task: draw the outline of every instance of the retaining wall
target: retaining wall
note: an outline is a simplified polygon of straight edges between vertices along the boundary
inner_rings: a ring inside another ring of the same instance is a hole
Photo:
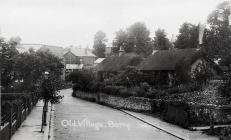
[[[195,126],[207,126],[213,124],[230,124],[231,122],[231,107],[220,107],[209,105],[205,105],[188,103],[177,101],[171,101],[151,99],[140,97],[127,97],[127,98],[110,95],[102,93],[88,93],[80,91],[76,91],[72,94],[76,97],[87,100],[92,101],[93,101],[113,107],[135,111],[142,112],[152,113],[156,113],[160,114],[161,118],[162,118],[168,122],[170,122],[176,124],[185,128],[187,128]]]

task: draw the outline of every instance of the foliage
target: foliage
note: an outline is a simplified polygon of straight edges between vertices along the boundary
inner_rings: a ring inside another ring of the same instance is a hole
[[[110,95],[116,95],[114,96],[119,95],[120,90],[125,89],[127,88],[120,86],[112,86],[108,85],[110,86],[105,86],[104,90],[103,88],[103,93]]]
[[[17,59],[15,58],[18,54],[18,52],[15,47],[17,43],[13,42],[6,41],[2,38],[0,38],[0,50],[1,58],[0,56],[1,64],[0,62],[1,68],[1,83],[2,89],[1,87],[1,92],[8,92],[10,89],[12,84],[15,80],[15,77],[14,62]]]
[[[22,79],[23,79],[23,82],[21,83],[17,83],[20,88],[16,89],[18,92],[25,91],[34,91],[35,89],[35,84],[41,79],[41,75],[45,72],[43,71],[49,71],[55,78],[55,79],[61,81],[60,76],[62,73],[63,64],[62,64],[60,59],[57,57],[48,52],[37,52],[31,51],[28,53],[22,53],[16,56],[15,62],[14,64],[14,68],[16,72],[15,76],[18,81]]]
[[[224,73],[223,79],[223,83],[220,85],[219,90],[220,94],[229,99],[230,102],[231,100],[231,68],[228,68]]]
[[[0,40],[0,44],[1,48],[0,52],[2,56],[0,59],[1,59],[1,76],[2,92],[34,92],[38,89],[36,89],[36,84],[38,87],[38,84],[42,77],[40,76],[45,72],[43,71],[48,71],[54,76],[56,80],[60,80],[60,76],[62,73],[63,63],[62,65],[61,60],[48,52],[35,52],[31,48],[29,52],[22,53],[18,53],[16,49],[16,45],[20,44],[21,39],[19,37],[15,37],[10,39],[10,41],[5,41],[2,37]]]
[[[163,29],[159,29],[155,31],[154,44],[154,48],[157,50],[167,50],[171,48],[172,48],[172,46],[169,40],[166,36],[166,34],[164,30]]]
[[[106,44],[105,44],[107,40],[106,39],[106,35],[103,31],[99,31],[95,34],[94,39],[94,43],[93,48],[94,48],[93,52],[97,57],[101,58],[105,57],[105,52]]]
[[[209,135],[218,136],[220,137],[220,140],[227,140],[231,139],[231,127],[217,127],[219,128],[214,128],[212,132],[210,129],[207,129],[203,131],[203,132]]]
[[[113,43],[114,47],[113,51],[114,53],[118,53],[119,48],[122,46],[126,53],[131,52],[135,52],[138,54],[145,56],[149,55],[152,51],[151,42],[151,38],[149,37],[150,33],[145,24],[140,22],[137,22],[135,23],[126,29],[126,31],[122,30],[120,30],[117,32],[116,33],[115,41]]]
[[[212,73],[208,67],[207,67],[203,64],[199,63],[196,67],[192,72],[192,78],[194,81],[196,83],[201,86],[206,84],[209,79],[210,81],[212,74]]]
[[[116,34],[115,38],[113,42],[113,46],[114,46],[112,50],[113,53],[115,54],[119,53],[119,51],[120,47],[125,48],[125,51],[128,52],[129,52],[129,50],[133,50],[129,48],[128,50],[128,48],[127,43],[128,45],[128,36],[127,32],[121,29],[114,34]]]
[[[96,81],[96,80],[95,76],[93,72],[89,70],[84,70],[86,71],[75,71],[69,74],[67,78],[67,81],[71,81],[74,84],[73,89],[74,91],[79,90],[90,92],[93,91],[98,92],[96,91],[100,90],[100,88],[102,85]],[[97,86],[99,86],[98,88],[97,90]]]
[[[189,67],[186,59],[184,59],[180,60],[176,65],[176,69],[175,67],[176,71],[176,78],[178,86],[180,84],[187,84],[191,82],[191,79],[189,73]]]
[[[206,53],[212,58],[219,58],[223,59],[223,57],[226,57],[227,53],[229,53],[231,49],[230,45],[231,43],[231,37],[230,39],[231,34],[231,30],[229,18],[231,14],[231,8],[230,1],[226,1],[219,4],[214,11],[212,11],[208,17],[207,21],[209,25],[209,29],[207,31],[205,35],[204,47],[203,48]]]
[[[108,85],[119,85],[123,86],[128,87],[136,86],[140,84],[140,82],[145,81],[142,76],[142,73],[138,71],[133,67],[127,67],[126,70],[120,73],[119,73],[116,75],[111,74],[108,79],[104,80],[105,84]]]
[[[198,33],[199,29],[198,26],[194,25],[190,23],[185,22],[185,23],[182,24],[179,30],[179,36],[178,34],[177,39],[174,44],[175,46],[175,48],[185,49],[186,48],[196,48],[198,45]]]
[[[61,86],[61,84],[60,80],[58,80],[55,76],[51,74],[47,79],[43,79],[39,82],[38,93],[40,94],[40,98],[48,102],[50,102],[54,104],[54,103],[58,103],[61,101],[59,100],[63,98],[64,97],[58,94],[59,93],[58,89],[59,91],[59,86]]]

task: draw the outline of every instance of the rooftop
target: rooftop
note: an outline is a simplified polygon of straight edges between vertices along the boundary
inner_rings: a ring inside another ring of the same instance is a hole
[[[68,53],[66,52],[71,51],[74,55],[79,56],[85,56],[96,57],[92,52],[90,49],[86,48],[72,47],[68,49],[67,49],[65,53]]]
[[[170,50],[160,50],[156,51],[147,58],[142,62],[138,65],[138,69],[141,70],[145,71],[154,70],[162,71],[163,70],[175,70],[175,68],[178,62],[184,59],[187,61],[191,61],[196,54],[197,54],[198,50],[199,49],[174,49]]]
[[[110,72],[116,71],[120,71],[124,69],[128,66],[135,66],[139,64],[142,60],[142,58],[138,55],[134,53],[127,53],[125,54],[124,54],[120,56],[111,56],[106,58],[102,61],[103,62],[99,64],[96,69],[98,70],[96,71],[112,71]]]

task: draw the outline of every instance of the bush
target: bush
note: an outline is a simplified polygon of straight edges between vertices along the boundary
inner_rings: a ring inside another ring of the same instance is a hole
[[[227,98],[231,101],[231,91],[230,93],[231,89],[231,68],[228,68],[228,70],[224,72],[224,74],[223,81],[219,87],[219,90],[220,94]]]
[[[79,83],[75,83],[72,87],[73,91],[81,90],[82,89],[80,84]]]
[[[90,88],[90,92],[91,92],[95,93],[100,92],[104,89],[105,85],[104,83],[96,81],[92,81],[94,82],[91,82],[91,84],[89,88]]]
[[[119,91],[122,89],[125,89],[125,87],[121,86],[106,86],[103,90],[104,93],[111,95],[119,95]]]
[[[143,88],[136,86],[137,87],[133,87],[131,90],[135,93],[133,96],[140,97],[144,97],[146,92],[145,91]]]
[[[74,91],[77,90],[88,91],[92,90],[89,88],[92,86],[92,82],[96,80],[95,79],[94,75],[92,71],[75,71],[71,73],[67,76],[67,81],[72,81],[70,82],[74,83],[73,89]]]
[[[131,97],[129,96],[135,95],[133,94],[135,93],[130,90],[126,88],[121,88],[123,89],[120,89],[117,95],[123,97]]]

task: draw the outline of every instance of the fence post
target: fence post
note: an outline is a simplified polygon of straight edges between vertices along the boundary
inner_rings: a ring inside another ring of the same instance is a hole
[[[11,104],[10,109],[10,113],[9,126],[9,132],[10,130],[9,134],[9,138],[11,138],[13,130],[12,132],[12,125],[13,121],[12,116],[13,118],[12,114],[13,116],[13,108]]]
[[[211,108],[210,111],[210,132],[212,132],[213,134],[214,130],[214,115],[213,111],[216,110]]]

